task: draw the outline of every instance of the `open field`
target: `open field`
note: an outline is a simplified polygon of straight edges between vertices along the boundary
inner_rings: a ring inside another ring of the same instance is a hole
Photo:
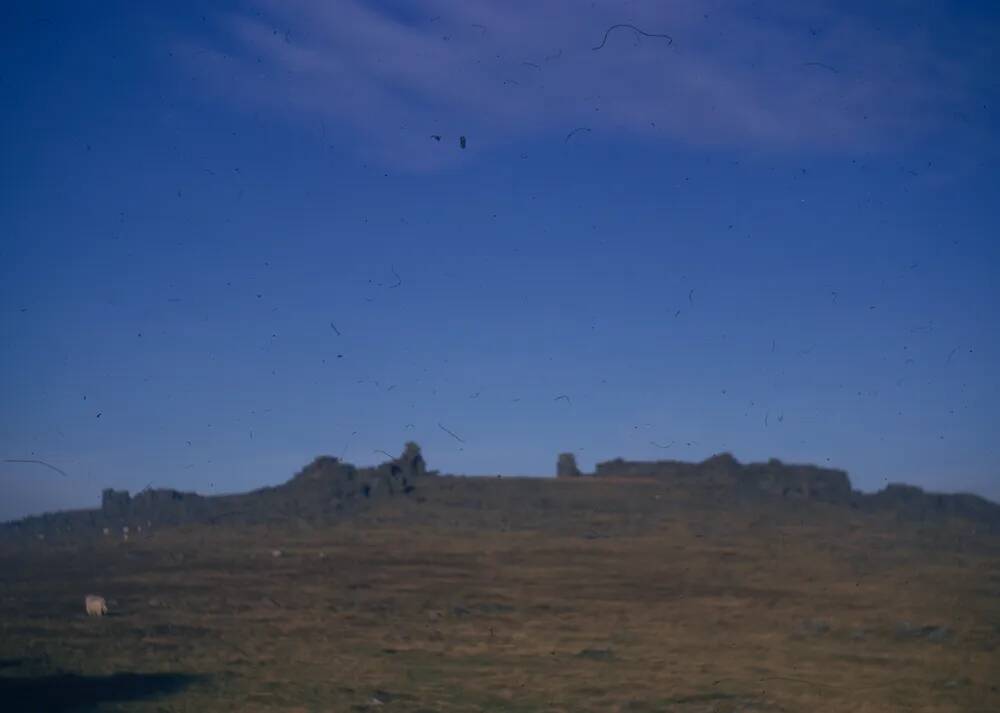
[[[438,478],[421,485],[420,498],[398,498],[338,523],[282,522],[260,527],[198,526],[158,530],[127,542],[108,537],[73,545],[41,542],[0,545],[0,698],[6,711],[74,710],[73,704],[129,711],[565,711],[1000,711],[1000,539],[957,521],[922,525],[815,503],[724,503],[707,493],[679,492],[658,483]],[[82,603],[87,592],[107,596],[112,616],[87,619]]]

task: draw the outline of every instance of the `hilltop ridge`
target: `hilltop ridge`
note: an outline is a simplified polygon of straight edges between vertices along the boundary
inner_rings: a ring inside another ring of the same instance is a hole
[[[146,489],[132,496],[128,491],[103,490],[101,508],[43,514],[0,525],[0,535],[45,538],[92,533],[137,536],[146,530],[189,524],[215,524],[254,525],[280,522],[341,520],[398,499],[450,508],[481,510],[492,497],[494,510],[542,509],[558,511],[562,490],[549,488],[568,481],[616,484],[627,490],[631,482],[642,481],[671,486],[671,493],[711,493],[720,510],[732,503],[775,502],[812,502],[919,521],[960,518],[1000,533],[1000,505],[975,495],[929,493],[912,485],[892,484],[871,495],[853,489],[847,471],[804,464],[788,464],[774,458],[762,463],[741,463],[730,453],[719,453],[700,462],[612,460],[597,463],[593,473],[581,473],[572,454],[564,453],[557,458],[556,478],[509,478],[500,485],[498,479],[443,474],[428,470],[418,443],[408,442],[399,457],[363,469],[332,456],[318,456],[284,483],[239,494],[209,496],[170,489]],[[456,487],[468,497],[455,499]],[[577,499],[569,508],[579,509],[582,503]]]
[[[696,483],[701,486],[717,486],[743,496],[753,495],[831,503],[871,512],[890,511],[909,519],[925,519],[942,516],[957,517],[989,525],[993,529],[1000,529],[1000,505],[980,496],[964,493],[942,493],[928,492],[916,486],[900,483],[891,483],[876,493],[866,493],[853,489],[847,472],[841,469],[822,467],[809,464],[789,464],[773,457],[764,463],[741,463],[729,452],[714,455],[699,463],[670,460],[648,461],[629,461],[618,458],[596,464],[594,473],[583,473],[577,468],[573,454],[566,453],[559,455],[558,476],[603,479],[651,479],[661,481]]]

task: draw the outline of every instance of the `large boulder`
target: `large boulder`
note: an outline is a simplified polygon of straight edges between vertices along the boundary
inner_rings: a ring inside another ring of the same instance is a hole
[[[115,520],[125,518],[129,514],[131,502],[130,493],[126,490],[120,491],[108,488],[102,491],[102,511],[104,516]]]
[[[403,453],[397,461],[397,463],[401,469],[400,474],[405,478],[415,478],[426,474],[426,464],[422,456],[420,446],[414,442],[406,442]]]
[[[581,476],[581,472],[578,468],[574,454],[570,453],[563,453],[558,456],[557,465],[557,477],[577,477]]]

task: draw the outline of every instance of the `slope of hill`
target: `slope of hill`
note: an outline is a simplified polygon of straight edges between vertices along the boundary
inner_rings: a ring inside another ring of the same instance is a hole
[[[546,512],[553,522],[596,504],[587,502],[591,489],[573,493],[572,482],[599,482],[615,486],[610,491],[638,516],[651,505],[636,497],[637,482],[655,482],[669,489],[655,507],[667,507],[669,503],[709,497],[720,508],[748,503],[819,503],[921,521],[962,518],[994,532],[1000,531],[1000,506],[975,495],[927,493],[913,486],[891,485],[875,494],[865,494],[852,489],[847,473],[842,470],[784,463],[774,458],[765,463],[742,464],[726,452],[697,463],[666,461],[643,462],[618,459],[597,464],[594,474],[581,474],[570,454],[559,455],[558,478],[497,478],[444,475],[428,471],[418,444],[407,443],[400,457],[371,468],[360,468],[329,456],[320,456],[283,484],[240,494],[209,496],[167,489],[147,489],[133,496],[126,491],[104,490],[101,509],[60,512],[34,516],[0,526],[0,534],[53,538],[99,532],[137,536],[147,529],[195,523],[253,525],[294,520],[333,521],[367,510],[388,499],[402,497],[453,505],[464,517],[482,510],[504,512],[506,521],[515,522],[534,512]]]
[[[655,480],[422,477],[411,493],[360,498],[350,517],[315,520],[287,516],[252,525],[228,520],[164,527],[136,536],[0,541],[0,693],[6,710],[185,710],[464,713],[475,711],[538,713],[715,713],[803,711],[996,711],[1000,706],[997,678],[1000,633],[1000,541],[960,517],[911,522],[822,501],[723,497],[722,491]],[[82,602],[88,592],[108,597],[110,617],[87,619]]]
[[[429,474],[415,445],[402,457],[368,470],[320,457],[284,484],[240,495],[209,497],[167,491],[108,495],[100,510],[48,515],[7,525],[0,541],[0,698],[10,711],[67,710],[321,710],[414,713],[516,712],[577,713],[716,713],[802,711],[992,711],[1000,709],[1000,540],[979,523],[995,521],[997,505],[961,496],[938,497],[898,486],[875,495],[843,494],[843,476],[776,463],[741,465],[725,456],[697,464],[600,469],[603,475],[554,478],[463,477]],[[87,618],[82,598],[91,592],[108,598],[109,617]],[[794,488],[796,473],[817,480]]]

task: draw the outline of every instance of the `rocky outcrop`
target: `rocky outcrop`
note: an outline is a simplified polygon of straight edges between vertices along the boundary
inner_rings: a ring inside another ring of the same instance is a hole
[[[578,468],[574,454],[570,453],[563,453],[558,456],[556,474],[558,478],[573,477],[577,477],[581,476],[581,472]]]
[[[307,498],[315,502],[338,501],[338,506],[353,500],[369,499],[381,495],[409,494],[414,490],[416,480],[426,474],[426,467],[419,448],[415,443],[407,443],[402,455],[398,458],[381,464],[374,468],[359,468],[330,456],[321,456],[305,467],[286,484],[274,490],[284,489],[297,501]]]
[[[413,492],[419,479],[429,474],[419,446],[408,442],[400,457],[371,468],[360,468],[331,456],[319,456],[284,484],[235,495],[208,496],[170,489],[146,489],[133,496],[128,491],[108,489],[102,491],[101,509],[48,514],[26,518],[3,526],[5,532],[50,537],[90,531],[119,536],[122,532],[137,533],[161,527],[189,523],[218,523],[257,524],[294,518],[323,519],[359,511],[386,497],[405,496]]]
[[[407,442],[404,448],[404,452],[396,462],[403,477],[412,479],[420,477],[427,474],[426,464],[423,458],[419,445],[414,442]]]
[[[240,494],[209,496],[169,489],[146,489],[136,494],[110,489],[103,491],[101,508],[46,514],[0,525],[0,535],[46,540],[91,535],[133,540],[161,527],[190,523],[245,525],[290,522],[329,522],[361,512],[385,502],[417,494],[417,503],[436,498],[438,506],[499,512],[499,523],[531,501],[545,513],[545,519],[588,511],[607,505],[589,495],[590,489],[557,487],[551,479],[435,478],[437,471],[428,471],[418,444],[408,442],[399,457],[363,469],[332,456],[319,456],[283,484]],[[557,476],[564,480],[606,480],[626,490],[633,479],[667,482],[681,500],[688,493],[708,494],[721,510],[737,501],[751,503],[765,499],[798,507],[799,501],[811,501],[919,522],[942,522],[949,518],[961,518],[989,531],[1000,532],[1000,505],[973,495],[927,493],[913,486],[892,485],[874,495],[853,491],[846,471],[772,460],[743,465],[730,453],[721,453],[698,463],[667,460],[646,462],[617,459],[596,464],[595,473],[581,473],[572,453],[562,453],[557,460]]]
[[[1000,505],[975,495],[929,493],[910,485],[894,484],[872,495],[853,490],[847,473],[842,470],[808,465],[788,464],[776,459],[761,463],[740,464],[730,453],[721,453],[699,463],[672,461],[628,461],[619,459],[598,463],[592,478],[653,478],[684,484],[718,487],[737,495],[775,497],[826,502],[871,512],[890,512],[900,519],[915,521],[939,520],[945,517],[958,518],[979,523],[991,531],[1000,532]]]
[[[933,493],[927,492],[918,487],[904,484],[890,484],[884,489],[873,494],[858,494],[856,505],[862,509],[870,511],[890,511],[895,513],[898,518],[922,521],[938,519],[942,516],[956,517],[980,523],[992,530],[1000,530],[1000,505],[978,496],[964,493],[952,494]]]
[[[105,489],[102,493],[102,505],[101,510],[104,515],[111,518],[115,518],[123,516],[127,514],[131,503],[131,499],[128,490],[117,491],[112,489]]]
[[[192,492],[183,492],[172,489],[157,489],[147,488],[132,497],[128,491],[118,491],[106,488],[102,493],[101,519],[109,525],[117,526],[129,523],[145,523],[176,524],[197,520],[211,513],[213,500]]]
[[[850,504],[853,493],[848,475],[845,471],[808,465],[785,464],[775,458],[764,464],[754,463],[745,465],[737,476],[743,487],[750,485],[759,491],[784,497],[807,499],[846,505]]]
[[[608,478],[653,478],[704,485],[729,486],[737,492],[756,492],[790,498],[799,498],[846,504],[851,502],[853,492],[846,471],[807,465],[786,464],[776,459],[761,463],[740,464],[730,453],[721,453],[698,463],[669,460],[643,462],[618,459],[597,464],[594,476]]]

